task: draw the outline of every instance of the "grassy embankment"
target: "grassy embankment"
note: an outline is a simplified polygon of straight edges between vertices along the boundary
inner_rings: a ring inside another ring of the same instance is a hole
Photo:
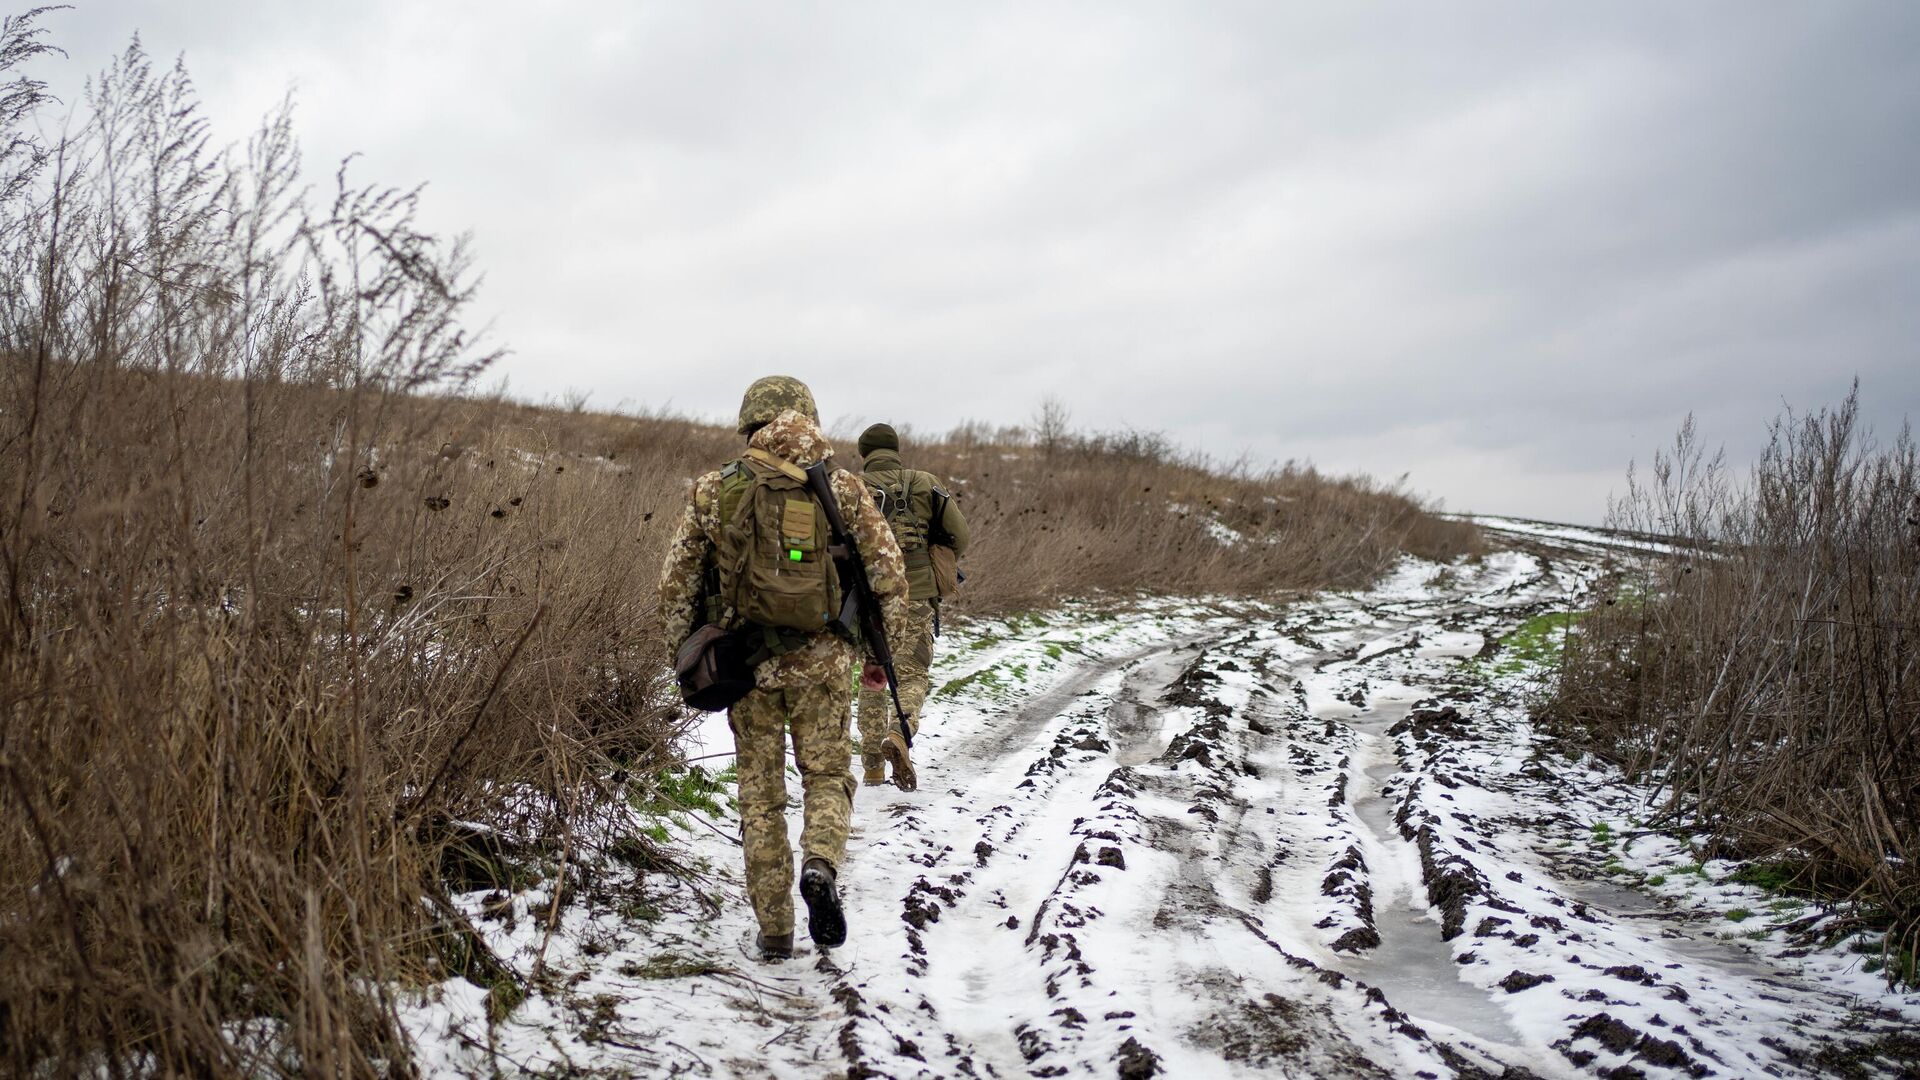
[[[30,20],[14,20],[0,43],[0,681],[0,1072],[46,1076],[131,1066],[179,1075],[391,1075],[411,1054],[393,1013],[396,988],[463,973],[511,1008],[518,990],[446,902],[447,891],[517,874],[556,878],[555,911],[602,853],[656,873],[678,873],[669,846],[601,828],[612,808],[706,797],[670,771],[681,717],[665,691],[653,579],[688,477],[737,451],[731,431],[680,420],[534,408],[472,394],[492,355],[461,328],[472,282],[461,248],[418,231],[412,194],[348,183],[308,196],[284,116],[231,152],[216,150],[183,73],[156,70],[135,50],[113,65],[58,145],[40,144],[41,89],[17,75],[39,46]],[[1034,608],[1066,594],[1145,590],[1261,593],[1366,581],[1406,550],[1452,555],[1474,539],[1390,488],[1301,471],[1224,475],[1144,437],[1033,437],[960,433],[909,455],[955,479],[981,539],[972,561],[976,610]],[[1207,533],[1215,517],[1248,538],[1222,546]]]

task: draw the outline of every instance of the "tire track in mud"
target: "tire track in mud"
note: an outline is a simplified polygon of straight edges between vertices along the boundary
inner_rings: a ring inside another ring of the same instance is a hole
[[[725,1051],[718,1074],[699,1058],[677,1058],[657,1074],[927,1078],[1271,1076],[1445,1077],[1809,1075],[1807,1041],[1766,1049],[1725,1001],[1737,981],[1775,1026],[1833,1026],[1834,1008],[1807,1022],[1790,1011],[1803,987],[1764,967],[1742,971],[1715,942],[1667,938],[1687,931],[1640,893],[1588,880],[1549,844],[1590,821],[1557,801],[1552,777],[1524,746],[1531,730],[1454,673],[1530,616],[1562,605],[1599,571],[1587,556],[1494,556],[1479,566],[1407,566],[1370,594],[1327,594],[1280,611],[1251,608],[1227,617],[1192,609],[1058,625],[1073,641],[1020,640],[972,660],[956,683],[989,686],[982,672],[1033,669],[1051,680],[1035,689],[943,697],[929,713],[918,794],[861,788],[842,886],[853,928],[846,947],[747,974],[785,995],[777,1011],[761,1007],[758,1054],[735,1055],[739,1035],[715,1020],[696,1045]],[[641,1007],[699,1015],[698,1000],[661,997]],[[749,1017],[753,1002],[723,1003]]]
[[[940,1031],[941,1063],[962,1076],[1024,1076],[1052,1044],[1038,1026],[1010,1019],[1001,1002],[1012,988],[1047,997],[1057,996],[1059,973],[1049,968],[1059,938],[1039,942],[1037,930],[1074,867],[1111,856],[1090,854],[1076,821],[1064,822],[1049,814],[1050,808],[1083,806],[1093,797],[1107,770],[1085,767],[1113,750],[1113,712],[1130,716],[1118,724],[1135,743],[1149,743],[1157,736],[1135,724],[1157,671],[1173,656],[1182,667],[1197,641],[1186,639],[1139,649],[1092,663],[1013,711],[1006,727],[984,731],[959,744],[954,757],[978,768],[971,790],[949,789],[945,798],[962,801],[979,795],[982,788],[1001,791],[1006,799],[972,819],[981,832],[970,848],[943,834],[921,836],[920,850],[904,857],[937,873],[920,875],[903,896],[901,918],[908,928],[906,973],[914,983],[939,982],[938,987],[912,986],[915,1015],[933,1019],[920,1032]],[[861,1075],[914,1075],[890,1070],[863,1056],[851,1063]],[[1072,1010],[1055,1010],[1052,1015],[1069,1026],[1076,1021]],[[930,980],[935,963],[944,969]]]
[[[1346,842],[1318,885],[1331,911],[1320,923],[1344,929],[1331,943],[1362,949],[1376,942],[1369,879],[1348,795],[1355,739],[1338,725],[1311,717],[1296,673],[1358,659],[1370,642],[1354,644],[1349,657],[1324,649],[1276,665],[1275,643],[1305,636],[1283,621],[1280,627],[1228,630],[1208,640],[1177,642],[1100,662],[1017,710],[1002,746],[986,731],[963,743],[954,756],[986,767],[973,792],[1010,772],[1008,747],[1034,746],[1050,727],[1054,738],[1039,757],[1028,755],[1014,790],[1027,796],[980,814],[971,867],[947,856],[967,846],[942,833],[930,863],[948,871],[942,880],[924,875],[907,891],[902,918],[912,926],[907,977],[920,985],[913,1012],[943,1032],[944,1064],[965,1075],[1153,1075],[1212,1065],[1251,1075],[1292,1068],[1397,1076],[1402,1068],[1437,1067],[1459,1075],[1528,1075],[1480,1041],[1436,1042],[1373,987],[1289,951],[1264,930],[1263,911],[1296,899],[1275,889],[1274,866],[1295,856],[1268,821],[1301,808],[1248,785],[1275,774],[1318,774],[1320,816],[1342,827]],[[1204,1007],[1170,1017],[1151,1000],[1162,985],[1173,985]],[[1117,898],[1131,875],[1150,878],[1133,905]],[[1240,695],[1218,693],[1226,671],[1248,681]],[[1417,634],[1372,656],[1419,645]],[[867,1059],[855,1066],[894,1076]]]
[[[1531,557],[1543,568],[1531,580],[1501,589],[1497,603],[1433,604],[1433,623],[1458,636],[1389,644],[1391,633],[1301,677],[1336,680],[1315,698],[1313,714],[1349,728],[1361,741],[1349,804],[1387,858],[1369,860],[1382,942],[1339,967],[1384,988],[1397,1004],[1424,1019],[1488,1039],[1502,1058],[1512,1049],[1540,1071],[1604,1076],[1825,1075],[1821,1061],[1846,1062],[1861,1075],[1899,1075],[1910,1066],[1896,1011],[1871,1006],[1729,944],[1686,929],[1712,913],[1665,910],[1648,895],[1606,880],[1560,852],[1572,842],[1552,839],[1542,815],[1584,833],[1588,824],[1632,811],[1634,802],[1583,802],[1591,817],[1579,821],[1558,808],[1579,800],[1553,781],[1552,765],[1499,745],[1506,738],[1534,739],[1512,706],[1504,712],[1451,676],[1446,663],[1493,654],[1495,637],[1532,614],[1569,605],[1604,570],[1587,551],[1553,565],[1567,551],[1534,544]],[[1420,607],[1394,604],[1383,630]],[[1666,923],[1652,932],[1628,924],[1641,917]],[[1469,653],[1474,632],[1486,645]],[[1481,807],[1507,806],[1497,817]]]
[[[992,725],[958,741],[950,750],[942,747],[943,761],[932,766],[937,769],[959,766],[993,766],[1039,739],[1048,726],[1058,721],[1075,699],[1086,696],[1117,673],[1152,669],[1153,662],[1163,657],[1186,655],[1202,647],[1206,638],[1186,637],[1170,643],[1158,643],[1094,661],[1072,672],[1064,679],[1014,708],[1005,722]],[[1121,697],[1137,702],[1139,692],[1130,678],[1120,692]]]

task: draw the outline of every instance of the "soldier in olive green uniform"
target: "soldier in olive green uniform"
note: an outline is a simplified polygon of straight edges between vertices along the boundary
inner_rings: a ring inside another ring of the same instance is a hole
[[[863,477],[884,514],[904,555],[909,586],[909,610],[903,636],[908,644],[894,653],[901,705],[916,732],[927,693],[938,604],[956,583],[935,568],[942,558],[948,568],[968,548],[969,528],[958,506],[931,473],[906,468],[901,461],[899,436],[890,425],[876,423],[863,433],[857,445],[863,460]],[[906,791],[918,786],[914,768],[884,691],[863,690],[859,696],[858,715],[865,783],[876,786],[888,782],[887,765],[892,764],[892,782]]]
[[[803,786],[804,823],[799,843],[804,859],[800,889],[809,909],[809,931],[818,945],[842,944],[847,931],[834,880],[845,849],[855,788],[845,719],[850,705],[849,669],[857,650],[829,629],[779,631],[779,650],[754,669],[755,688],[730,708],[730,723],[736,743],[746,883],[760,928],[758,946],[769,959],[791,955],[794,920],[793,859],[786,826],[785,743],[789,731]],[[699,477],[668,550],[660,585],[660,611],[670,659],[693,630],[708,622],[731,626],[735,613],[721,610],[710,584],[716,553],[724,549],[730,520],[742,517],[741,487],[764,470],[802,469],[831,455],[810,390],[797,380],[777,375],[756,381],[744,395],[738,429],[750,438],[744,458]],[[897,654],[906,644],[908,582],[900,549],[862,481],[846,470],[833,470],[830,484],[882,607],[890,644]],[[810,496],[794,496],[788,505],[801,531],[811,531]],[[870,684],[878,672],[870,664],[862,676]],[[817,576],[824,572],[810,559],[803,564]],[[812,553],[824,557],[824,536]],[[798,563],[806,553],[791,552]]]

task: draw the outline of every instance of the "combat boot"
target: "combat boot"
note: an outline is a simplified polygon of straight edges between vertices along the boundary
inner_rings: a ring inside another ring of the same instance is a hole
[[[864,770],[863,780],[866,786],[881,786],[887,782],[887,775],[884,758],[877,754],[868,755],[863,753],[862,758]]]
[[[802,872],[799,889],[808,909],[808,924],[810,935],[816,944],[825,947],[835,947],[844,943],[847,935],[847,924],[837,891],[835,869],[823,859],[811,858],[806,861]]]
[[[764,933],[756,933],[756,945],[762,959],[770,961],[787,959],[793,956],[793,934],[789,933],[769,935]]]
[[[902,734],[897,730],[890,730],[886,736],[884,746],[884,757],[892,769],[892,782],[903,791],[911,792],[917,789],[917,775],[910,757],[910,750]]]

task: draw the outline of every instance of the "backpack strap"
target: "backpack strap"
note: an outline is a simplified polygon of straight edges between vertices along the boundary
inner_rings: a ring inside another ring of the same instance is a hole
[[[915,483],[920,474],[916,471],[908,470],[903,470],[904,478],[902,484],[902,500],[908,512],[912,512],[914,505]]]
[[[888,518],[891,505],[891,496],[887,488],[870,475],[863,472],[858,475],[867,488],[871,500],[875,505],[883,518]]]
[[[797,465],[785,459],[756,447],[749,447],[744,454],[745,458],[780,472],[790,479],[803,484],[807,483],[807,476],[804,470]]]

